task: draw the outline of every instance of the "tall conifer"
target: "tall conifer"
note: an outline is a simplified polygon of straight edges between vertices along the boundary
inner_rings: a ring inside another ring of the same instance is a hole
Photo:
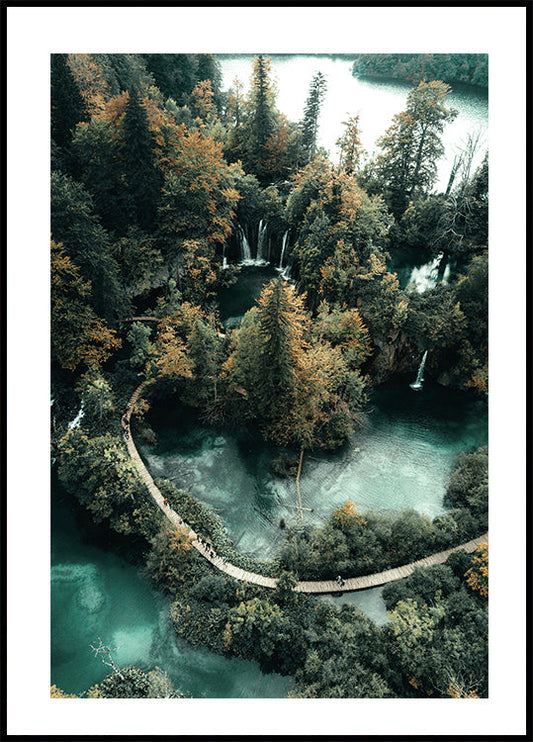
[[[155,166],[155,160],[153,152],[153,137],[150,131],[148,117],[145,107],[140,101],[138,90],[131,90],[123,122],[124,135],[124,154],[126,173],[126,180],[137,222],[142,229],[149,231],[153,225],[155,211],[160,190],[160,178]]]
[[[304,151],[304,164],[308,163],[312,158],[316,150],[318,129],[318,121],[322,104],[326,90],[326,78],[321,72],[317,72],[312,79],[304,110],[304,116],[302,124],[302,147]]]

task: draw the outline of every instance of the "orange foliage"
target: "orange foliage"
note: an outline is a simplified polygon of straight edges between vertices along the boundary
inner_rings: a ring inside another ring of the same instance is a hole
[[[206,120],[209,115],[215,116],[217,112],[216,106],[214,102],[214,93],[212,89],[211,81],[207,79],[198,82],[191,93],[191,101],[194,111],[202,120]]]
[[[50,698],[79,698],[74,694],[68,694],[59,688],[55,684],[50,687]]]
[[[91,367],[99,367],[109,358],[113,350],[120,347],[122,341],[116,336],[116,332],[108,327],[104,320],[98,317],[87,302],[91,291],[90,283],[82,280],[80,269],[71,260],[65,251],[63,245],[52,240],[51,245],[51,290],[52,300],[51,323],[52,350],[59,364],[65,369],[73,371],[81,364]]]
[[[356,509],[357,505],[352,501],[348,501],[341,506],[335,509],[331,517],[334,527],[342,529],[344,527],[352,527],[356,525],[362,525],[366,522],[364,517],[357,513]]]
[[[485,542],[479,545],[476,550],[472,566],[466,573],[467,583],[471,589],[479,593],[483,597],[488,597],[488,543]]]
[[[466,690],[463,685],[452,679],[446,691],[446,692],[450,697],[455,698],[468,699],[479,698],[478,694],[476,689],[470,690]]]
[[[85,102],[87,110],[90,115],[97,115],[101,113],[105,107],[106,102],[110,96],[110,90],[101,68],[92,54],[70,54],[68,57],[68,64],[77,83],[81,94]]]

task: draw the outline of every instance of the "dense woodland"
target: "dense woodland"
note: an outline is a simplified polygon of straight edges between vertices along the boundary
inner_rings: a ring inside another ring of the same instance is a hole
[[[354,74],[376,77],[411,81],[417,83],[422,80],[437,79],[449,83],[462,83],[488,88],[488,56],[484,54],[461,54],[360,54],[356,56],[353,67]]]
[[[445,193],[434,193],[443,129],[457,114],[447,106],[448,83],[426,77],[429,61],[370,158],[362,149],[358,116],[350,117],[338,142],[338,165],[316,146],[319,117],[327,81],[319,72],[311,80],[301,120],[293,123],[278,111],[269,58],[255,57],[246,94],[238,80],[225,91],[214,55],[58,54],[51,57],[51,282],[52,448],[60,480],[103,527],[140,539],[153,580],[173,595],[172,616],[177,632],[192,642],[260,662],[264,668],[296,676],[295,697],[466,697],[487,695],[487,553],[457,553],[441,566],[422,570],[385,590],[390,622],[380,629],[355,608],[334,608],[293,592],[294,579],[366,574],[410,561],[481,535],[487,528],[487,450],[462,455],[448,485],[448,513],[432,521],[410,510],[397,516],[359,513],[349,501],[318,528],[291,529],[276,560],[261,564],[236,553],[218,516],[166,481],[157,484],[186,521],[236,563],[281,578],[272,593],[212,572],[183,534],[168,528],[142,483],[121,437],[120,415],[140,380],[150,383],[135,411],[136,434],[143,433],[143,418],[151,401],[179,398],[215,426],[235,426],[259,433],[268,441],[300,451],[334,449],[356,434],[359,417],[374,387],[397,372],[415,370],[422,352],[429,349],[428,370],[438,382],[484,396],[488,390],[488,156],[474,171],[475,135],[455,159]],[[277,264],[285,233],[292,280],[272,280],[237,328],[226,331],[220,321],[217,294],[238,277],[242,232],[253,247],[261,220],[267,223],[266,241]],[[425,260],[442,252],[462,266],[459,279],[421,294],[404,291],[390,265],[395,256],[414,253]],[[126,681],[114,672],[91,697],[155,696],[176,693],[164,679],[131,670]],[[70,423],[82,407],[81,425]]]

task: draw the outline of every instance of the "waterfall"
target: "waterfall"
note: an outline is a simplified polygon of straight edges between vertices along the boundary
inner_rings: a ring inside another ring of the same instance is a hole
[[[81,405],[76,417],[68,424],[68,430],[72,430],[79,427],[81,420],[84,416],[83,404],[83,400],[82,399]]]
[[[445,267],[442,279],[442,284],[447,285],[449,280],[449,277],[451,272],[451,268],[450,263],[447,263]]]
[[[245,233],[241,225],[237,222],[237,232],[240,248],[241,255],[241,259],[242,263],[247,263],[251,262],[251,253],[250,246]]]
[[[289,231],[287,230],[284,234],[282,239],[282,243],[280,259],[279,268],[280,271],[283,270],[283,260],[285,252],[288,239]]]
[[[410,386],[413,390],[417,391],[421,389],[423,384],[424,379],[423,374],[428,351],[426,350],[423,355],[417,374],[416,381],[410,384]]]
[[[257,264],[264,263],[268,262],[268,257],[265,253],[265,238],[267,227],[267,222],[263,223],[263,219],[261,219],[259,223],[258,232],[257,250],[256,259]]]
[[[443,258],[443,253],[439,253],[431,262],[413,269],[409,279],[408,286],[420,293],[421,293],[436,286],[438,281],[439,271],[440,264]]]
[[[223,247],[223,257],[222,268],[223,270],[227,269],[228,265],[228,263],[226,255],[226,244],[224,244]]]

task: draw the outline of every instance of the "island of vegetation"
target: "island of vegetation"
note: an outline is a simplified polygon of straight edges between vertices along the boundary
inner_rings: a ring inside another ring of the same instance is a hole
[[[380,628],[353,606],[333,607],[294,590],[298,580],[347,578],[386,570],[476,539],[487,531],[487,448],[462,453],[448,481],[446,513],[432,520],[412,510],[399,513],[361,512],[349,500],[318,527],[290,527],[275,559],[260,562],[236,551],[219,516],[167,480],[156,480],[160,493],[189,526],[232,564],[277,579],[275,590],[241,582],[216,570],[197,552],[185,530],[171,525],[154,502],[127,447],[127,435],[151,436],[145,417],[152,403],[182,401],[215,427],[235,426],[298,453],[287,473],[298,483],[307,452],[335,450],[358,434],[358,422],[374,387],[399,372],[416,372],[421,355],[428,350],[427,369],[439,383],[483,397],[488,393],[487,262],[488,222],[488,157],[473,169],[477,140],[473,135],[454,161],[445,193],[434,193],[443,129],[457,114],[445,104],[451,87],[440,79],[418,82],[378,142],[377,155],[363,157],[358,116],[350,117],[338,142],[338,164],[317,146],[318,121],[327,81],[320,72],[312,78],[301,122],[291,122],[277,110],[269,58],[255,57],[248,94],[237,81],[225,92],[214,55],[52,54],[51,299],[52,387],[52,454],[61,483],[102,527],[131,537],[132,549],[140,550],[154,583],[172,596],[171,616],[176,632],[190,643],[259,662],[263,669],[295,677],[292,697],[486,697],[488,692],[487,652],[488,549],[483,543],[474,554],[456,550],[444,564],[417,568],[411,576],[384,587],[389,623]],[[240,264],[252,258],[291,268],[265,285],[257,302],[233,329],[221,324],[218,292],[238,280]],[[112,666],[106,681],[86,691],[85,697],[180,697],[163,671]],[[414,251],[427,261],[443,254],[460,266],[459,278],[421,294],[404,290],[390,267],[391,257]],[[125,432],[121,416],[141,382],[144,389],[132,408],[132,429]],[[52,696],[69,697],[69,689],[52,687]],[[103,644],[94,651],[108,657]]]

